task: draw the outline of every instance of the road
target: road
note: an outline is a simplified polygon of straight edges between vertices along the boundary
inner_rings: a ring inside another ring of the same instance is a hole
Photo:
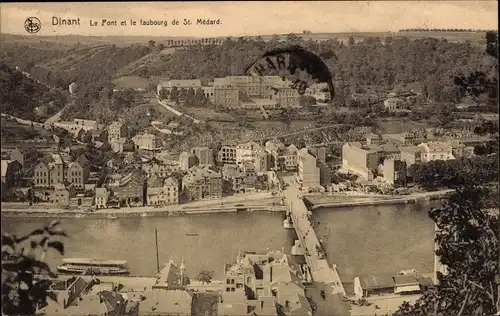
[[[166,212],[172,212],[195,209],[212,208],[231,208],[260,207],[274,204],[279,205],[280,197],[274,196],[269,192],[257,192],[255,193],[251,193],[235,195],[221,198],[222,199],[205,200],[176,205],[171,205],[159,207],[150,206],[136,207],[126,207],[118,209],[103,209],[96,211],[99,213],[112,215],[115,213],[143,213]],[[71,211],[64,209],[57,209],[53,208],[49,209],[35,208],[24,209],[14,208],[9,208],[8,204],[4,203],[2,207],[3,211],[16,211],[43,212],[57,213],[62,212],[66,213]],[[75,213],[82,212],[82,210],[74,210]]]
[[[447,196],[456,190],[450,189],[446,189],[437,191],[418,193],[414,193],[406,195],[398,196],[376,195],[372,196],[362,195],[364,196],[348,195],[334,195],[314,196],[308,197],[309,201],[314,204],[311,208],[316,209],[326,207],[343,207],[350,206],[373,205],[404,203],[404,202],[411,201],[428,200],[432,198]]]
[[[313,286],[307,289],[308,294],[316,304],[316,308],[315,315],[325,316],[336,315],[348,315],[350,307],[348,303],[341,300],[341,296],[345,296],[345,290],[335,266],[330,267],[327,260],[318,258],[316,251],[316,245],[320,245],[318,239],[307,216],[308,211],[304,203],[299,197],[301,193],[298,189],[292,176],[286,176],[283,181],[289,185],[281,192],[285,200],[285,204],[290,203],[295,226],[298,237],[302,242],[303,247],[307,247],[309,254],[305,256],[306,261],[311,270],[314,282]],[[321,296],[321,291],[325,291],[325,300]]]
[[[1,117],[4,117],[9,119],[14,120],[21,124],[26,125],[34,125],[32,126],[43,128],[48,130],[52,130],[52,126],[51,125],[38,122],[31,121],[29,120],[25,120],[8,114],[2,113],[1,112]]]
[[[160,100],[158,95],[156,95],[156,96],[158,103],[166,109],[178,116],[184,116],[192,120],[194,123],[198,124],[203,122],[185,113],[179,111],[173,108],[168,102],[164,100]]]

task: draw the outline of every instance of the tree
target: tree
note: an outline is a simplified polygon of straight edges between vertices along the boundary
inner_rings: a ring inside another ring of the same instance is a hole
[[[149,40],[148,43],[148,47],[151,51],[155,46],[155,41],[151,40]]]
[[[187,105],[193,105],[193,103],[195,99],[195,90],[191,87],[187,90],[186,95],[186,101],[185,101]]]
[[[195,106],[199,106],[204,105],[205,101],[205,98],[203,90],[201,88],[197,88],[195,93],[193,103]]]
[[[54,249],[64,256],[64,246],[62,242],[54,239],[54,237],[67,237],[64,231],[58,228],[59,220],[54,220],[50,224],[45,226],[41,229],[37,229],[26,235],[18,237],[7,233],[2,233],[2,315],[34,315],[37,309],[41,308],[47,305],[47,298],[56,301],[56,295],[48,289],[52,283],[50,280],[42,279],[38,275],[47,274],[52,277],[56,277],[44,260],[45,255],[49,248]],[[36,257],[38,252],[42,252],[39,261]]]
[[[486,32],[486,53],[491,56],[496,58],[498,55],[498,32],[496,31],[490,31]]]
[[[302,107],[306,107],[311,105],[315,105],[316,103],[316,99],[312,96],[304,95],[306,96],[301,95],[303,96],[299,96],[299,105]]]
[[[197,280],[201,282],[203,283],[201,284],[210,284],[212,280],[214,273],[215,272],[207,270],[204,270],[200,271],[197,277]]]
[[[174,102],[179,98],[179,91],[177,87],[173,87],[170,92],[170,100]]]
[[[498,208],[498,193],[482,188],[465,187],[457,190],[441,208],[430,210],[429,215],[437,225],[436,240],[438,247],[436,253],[448,272],[444,275],[438,272],[438,284],[429,288],[413,306],[406,301],[394,315],[398,316],[422,316],[433,315],[437,316],[458,315],[493,315],[499,312],[499,296],[497,283],[499,238],[498,231],[498,215],[486,210],[490,208]]]
[[[82,142],[87,144],[92,143],[92,135],[91,131],[87,131],[82,134],[82,138],[81,140]]]

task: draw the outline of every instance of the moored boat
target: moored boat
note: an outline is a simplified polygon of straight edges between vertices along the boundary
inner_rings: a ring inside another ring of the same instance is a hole
[[[285,214],[285,219],[283,221],[283,227],[287,229],[292,229],[294,228],[293,223],[291,216],[289,212],[287,212],[286,216]]]
[[[57,268],[58,272],[63,273],[77,274],[90,275],[125,275],[130,273],[130,272],[127,266],[127,261],[123,260],[110,260],[90,258],[66,258],[62,260],[62,264],[58,265]]]

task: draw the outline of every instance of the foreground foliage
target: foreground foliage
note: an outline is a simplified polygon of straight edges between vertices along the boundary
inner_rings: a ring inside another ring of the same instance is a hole
[[[6,233],[2,233],[2,315],[34,315],[37,309],[47,305],[47,299],[57,300],[55,294],[49,290],[52,281],[39,277],[42,275],[47,275],[51,277],[58,277],[51,270],[49,266],[44,262],[45,255],[49,248],[56,249],[62,256],[64,253],[64,246],[61,241],[55,240],[59,237],[66,237],[65,232],[58,227],[60,222],[56,220],[47,225],[41,229],[37,229],[26,235],[20,237]]]
[[[496,277],[498,273],[499,236],[498,227],[498,193],[487,189],[470,187],[457,190],[455,194],[440,208],[431,210],[429,214],[437,226],[436,241],[439,247],[436,253],[448,270],[447,274],[438,273],[438,285],[431,287],[413,306],[406,301],[394,315],[398,316],[494,315],[499,312],[498,308],[499,302],[498,284]],[[495,215],[491,209],[497,210]]]

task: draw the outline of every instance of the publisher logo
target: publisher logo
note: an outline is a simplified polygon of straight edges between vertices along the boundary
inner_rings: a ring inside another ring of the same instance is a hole
[[[28,17],[25,21],[24,26],[25,29],[28,33],[33,34],[34,34],[40,31],[41,27],[41,23],[39,19],[35,17]]]

